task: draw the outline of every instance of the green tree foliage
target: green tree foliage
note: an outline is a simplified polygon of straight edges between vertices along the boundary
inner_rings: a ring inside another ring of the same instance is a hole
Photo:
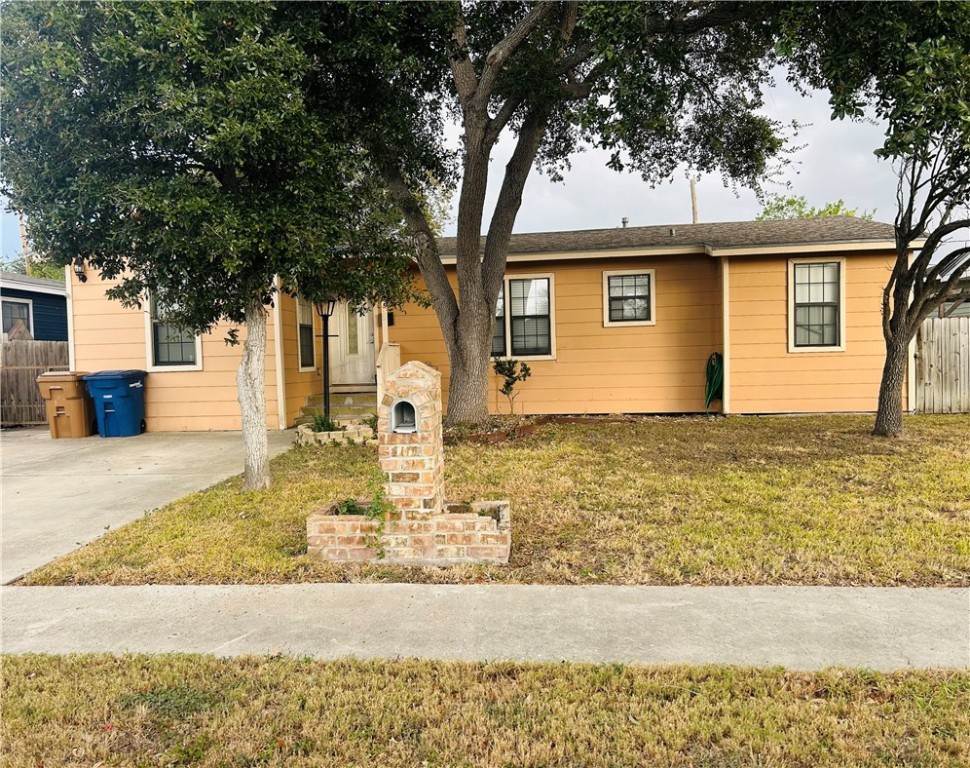
[[[488,362],[495,305],[505,269],[508,246],[525,184],[534,165],[557,178],[585,142],[608,149],[612,168],[635,171],[652,184],[665,180],[678,165],[723,175],[727,180],[756,186],[770,165],[784,157],[783,127],[761,115],[761,87],[770,81],[777,9],[773,4],[696,2],[680,3],[503,2],[495,3],[405,4],[415,20],[435,14],[436,43],[421,50],[405,38],[415,22],[402,26],[404,50],[368,49],[379,73],[360,90],[371,99],[361,107],[361,135],[402,209],[418,243],[417,257],[449,352],[450,378],[448,417],[451,422],[479,421],[487,415]],[[437,164],[436,178],[460,178],[457,226],[457,290],[451,285],[436,248],[432,228],[412,191],[419,181],[416,170]],[[513,154],[498,185],[498,201],[489,220],[484,207],[492,151],[500,136],[512,134]],[[445,152],[442,109],[462,123],[462,145],[456,158]],[[357,4],[349,15],[366,29],[380,23],[372,4]],[[374,111],[381,111],[376,133],[370,126]]]
[[[370,42],[364,53],[375,66],[359,91],[368,101],[357,105],[361,135],[416,236],[417,256],[450,356],[449,420],[478,421],[486,416],[491,330],[511,235],[526,182],[534,166],[557,178],[585,143],[609,150],[611,168],[635,171],[651,184],[663,181],[680,165],[755,188],[768,171],[785,161],[785,126],[763,117],[762,94],[777,66],[787,67],[794,84],[830,89],[835,117],[860,117],[869,103],[884,111],[882,84],[898,69],[909,46],[947,30],[953,10],[931,4],[698,2],[534,2],[409,4],[391,20],[380,5],[358,4],[342,11]],[[412,194],[429,164],[437,167],[436,178],[460,178],[457,229],[457,291],[449,281],[419,200]],[[489,219],[483,212],[492,150],[500,136],[511,134],[515,146],[498,185],[497,203]],[[462,123],[462,143],[457,158],[446,153],[441,109]],[[396,23],[403,39],[400,48],[378,42],[373,30]],[[433,44],[416,45],[411,34],[423,22],[432,30]]]
[[[332,62],[336,45],[329,46],[329,58],[307,51],[292,29],[299,26],[295,8],[264,3],[71,2],[5,3],[2,32],[3,188],[14,209],[30,216],[30,237],[40,250],[59,265],[82,260],[116,283],[107,293],[128,306],[140,306],[148,294],[176,309],[179,322],[201,332],[224,320],[248,327],[239,380],[247,454],[247,486],[267,485],[263,369],[266,309],[278,289],[299,290],[313,300],[329,292],[357,304],[382,299],[395,303],[406,299],[409,241],[402,237],[398,214],[356,136],[354,123],[326,106],[356,87]]]
[[[885,141],[876,154],[893,161],[898,171],[896,229],[896,261],[883,294],[883,331],[886,353],[874,433],[893,437],[902,433],[902,392],[909,346],[924,319],[957,291],[960,279],[970,268],[970,5],[966,3],[921,3],[832,5],[827,14],[814,14],[805,6],[794,7],[791,18],[798,35],[816,41],[815,45],[792,51],[793,65],[813,86],[829,88],[835,117],[861,117],[867,109],[887,125]]]
[[[839,201],[826,203],[819,207],[810,206],[806,198],[802,196],[771,195],[766,198],[761,213],[755,216],[755,220],[775,220],[840,216],[858,217],[871,221],[875,212],[863,211],[860,215],[857,208],[848,208],[840,197]]]

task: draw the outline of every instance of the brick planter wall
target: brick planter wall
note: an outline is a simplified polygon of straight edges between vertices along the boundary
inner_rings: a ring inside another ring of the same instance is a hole
[[[330,561],[377,561],[383,552],[383,562],[413,565],[444,565],[462,563],[508,563],[511,543],[510,504],[506,501],[479,502],[467,506],[445,503],[440,373],[423,363],[411,361],[387,377],[383,401],[379,404],[377,437],[380,466],[388,476],[384,497],[394,509],[387,513],[382,534],[378,536],[379,521],[364,515],[336,515],[337,505],[333,504],[312,514],[307,520],[308,554]],[[413,420],[403,418],[404,414],[413,415]]]
[[[508,562],[511,541],[509,501],[472,503],[470,512],[464,511],[469,505],[449,505],[462,511],[404,519],[387,520],[380,542],[384,550],[384,558],[380,562],[411,565],[447,565],[465,563],[487,563],[504,564]],[[335,515],[335,504],[309,516],[307,523],[308,554],[329,561],[362,562],[379,560],[377,530],[379,522],[364,515]],[[360,501],[361,506],[366,506],[366,501]]]

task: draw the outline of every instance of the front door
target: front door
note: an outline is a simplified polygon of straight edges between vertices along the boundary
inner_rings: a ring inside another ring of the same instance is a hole
[[[346,303],[338,303],[331,319],[331,379],[333,384],[374,384],[376,380],[373,315],[368,311],[362,316]]]

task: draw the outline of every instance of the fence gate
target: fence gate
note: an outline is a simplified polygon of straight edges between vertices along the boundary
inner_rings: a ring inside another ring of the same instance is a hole
[[[931,318],[924,321],[917,338],[916,411],[924,413],[961,413],[970,412],[970,317],[950,317],[946,318]]]
[[[35,424],[42,424],[47,422],[45,405],[36,382],[37,376],[48,371],[69,369],[68,341],[24,341],[0,341],[0,420],[4,426]]]

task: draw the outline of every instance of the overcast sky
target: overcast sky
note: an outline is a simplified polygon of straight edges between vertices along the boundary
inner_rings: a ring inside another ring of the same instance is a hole
[[[872,153],[882,144],[884,128],[877,124],[831,120],[826,93],[816,92],[810,97],[801,97],[784,82],[766,95],[764,112],[785,125],[794,120],[803,125],[792,145],[806,145],[792,157],[797,162],[786,170],[783,180],[791,183],[790,193],[781,184],[765,186],[768,190],[804,196],[813,207],[842,198],[848,207],[875,212],[875,219],[891,223],[895,214],[895,178],[890,164],[879,160]],[[529,232],[618,227],[626,216],[630,226],[689,223],[691,219],[691,197],[686,173],[682,170],[669,182],[652,189],[635,174],[614,172],[607,167],[608,152],[590,149],[574,157],[562,183],[555,183],[534,171],[526,184],[515,232]],[[703,176],[697,184],[700,222],[751,220],[762,208],[751,190],[725,188],[720,176]],[[487,223],[513,144],[510,138],[500,143],[493,154],[486,213]],[[454,216],[444,234],[455,235]]]
[[[810,97],[799,96],[784,82],[766,95],[765,113],[786,124],[793,120],[805,125],[792,143],[806,146],[794,155],[795,165],[786,171],[785,180],[791,183],[791,194],[803,195],[814,207],[843,198],[848,206],[872,211],[878,221],[892,222],[895,209],[895,181],[890,164],[877,160],[872,152],[882,144],[883,128],[872,123],[831,122],[826,93],[817,93]],[[629,219],[629,226],[690,223],[691,217],[690,185],[682,171],[669,183],[652,189],[635,175],[611,171],[606,167],[607,153],[590,149],[574,157],[563,183],[554,183],[534,171],[527,182],[515,232],[528,232],[619,227],[624,216]],[[762,208],[751,191],[726,189],[718,176],[705,176],[698,181],[699,220],[703,222],[751,220]],[[485,221],[487,225],[505,165],[512,150],[512,140],[501,141],[493,154]],[[20,251],[17,218],[5,212],[2,217],[2,260],[11,261]],[[454,216],[444,233],[454,235]]]

